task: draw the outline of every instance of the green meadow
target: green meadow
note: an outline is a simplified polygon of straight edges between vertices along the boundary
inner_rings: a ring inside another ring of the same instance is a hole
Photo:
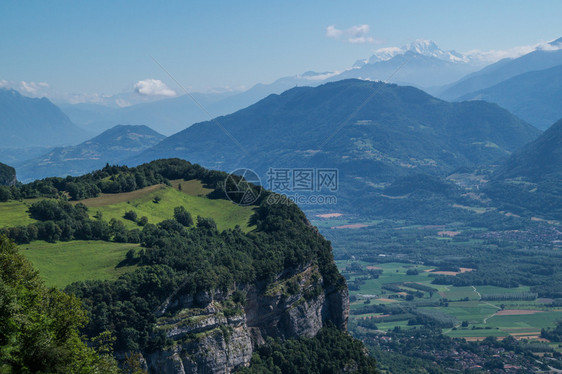
[[[148,222],[154,224],[173,217],[174,208],[178,206],[184,206],[191,214],[195,221],[197,216],[212,217],[217,224],[219,231],[239,225],[246,232],[254,228],[248,223],[253,212],[253,207],[239,206],[227,200],[215,199],[210,199],[205,196],[210,190],[204,188],[199,181],[180,182],[175,180],[171,186],[161,185],[152,186],[128,193],[116,194],[105,194],[100,197],[79,201],[89,207],[89,213],[91,217],[101,212],[104,220],[108,221],[113,218],[122,220],[128,229],[138,228],[135,222],[122,219],[126,211],[135,211],[138,217],[147,216]],[[179,183],[182,187],[180,192]],[[157,203],[156,197],[160,199]]]
[[[126,253],[131,249],[138,249],[140,244],[128,244],[98,241],[77,241],[50,243],[42,241],[36,241],[29,244],[19,245],[21,252],[34,266],[40,273],[42,278],[48,286],[62,288],[69,284],[77,281],[94,280],[109,280],[116,279],[121,275],[136,268],[135,266],[118,266],[125,258]]]
[[[198,216],[213,218],[220,231],[239,225],[246,233],[254,228],[249,223],[254,207],[241,207],[227,200],[210,199],[205,196],[212,191],[196,180],[189,181],[175,180],[169,185],[157,185],[127,193],[113,194],[103,194],[99,197],[78,201],[88,206],[91,219],[100,211],[104,220],[108,221],[114,218],[122,221],[128,229],[143,229],[134,222],[124,219],[124,213],[131,210],[137,213],[138,218],[146,216],[149,223],[156,224],[164,220],[173,218],[174,207],[183,206],[190,212],[195,222]],[[39,271],[47,285],[62,288],[75,281],[115,279],[126,272],[134,270],[136,266],[121,266],[128,250],[139,248],[139,244],[127,244],[99,241],[80,241],[48,243],[43,241],[35,241],[29,244],[20,245],[21,252],[28,258]],[[0,227],[11,227],[37,222],[29,216],[28,209],[35,202],[42,199],[29,199],[21,201],[12,201],[0,203]]]
[[[28,210],[31,205],[35,202],[42,199],[30,199],[26,200],[21,200],[23,201],[13,200],[9,201],[0,203],[0,227],[11,227],[16,226],[27,225],[36,221],[29,216]]]

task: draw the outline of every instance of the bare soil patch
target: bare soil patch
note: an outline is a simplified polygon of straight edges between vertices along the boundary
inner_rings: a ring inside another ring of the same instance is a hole
[[[323,218],[335,218],[339,217],[343,215],[342,213],[328,213],[324,214],[317,214],[316,217]]]
[[[439,236],[444,237],[454,237],[462,233],[459,231],[439,231],[438,234]]]
[[[81,201],[71,202],[74,204],[78,203],[82,203],[89,207],[98,207],[116,204],[133,200],[140,198],[160,189],[167,187],[162,184],[158,184],[141,189],[130,192],[114,194],[103,194],[99,197],[82,200]]]
[[[331,229],[354,229],[368,227],[368,225],[364,224],[350,224],[346,225],[338,226],[331,227]]]
[[[503,310],[499,311],[495,314],[500,316],[503,315],[529,315],[538,313],[542,313],[542,311],[538,310]]]

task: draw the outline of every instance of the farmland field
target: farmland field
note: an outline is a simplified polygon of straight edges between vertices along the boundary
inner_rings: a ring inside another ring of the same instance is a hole
[[[554,328],[557,321],[562,320],[562,308],[549,307],[537,300],[520,300],[490,301],[482,300],[482,296],[529,293],[529,287],[504,288],[492,286],[460,287],[437,285],[431,283],[435,275],[428,271],[432,267],[398,263],[373,263],[347,260],[336,263],[350,284],[351,315],[350,320],[351,328],[367,329],[361,321],[367,320],[375,323],[378,331],[386,331],[398,327],[405,329],[417,327],[408,322],[412,313],[428,313],[451,317],[456,323],[441,330],[445,335],[480,340],[488,336],[500,337],[513,336],[518,339],[538,339],[542,328]],[[410,308],[402,320],[386,321],[388,314],[374,312],[367,308],[377,305],[405,309]],[[379,271],[378,277],[371,276],[373,271]],[[429,292],[430,288],[437,292]]]

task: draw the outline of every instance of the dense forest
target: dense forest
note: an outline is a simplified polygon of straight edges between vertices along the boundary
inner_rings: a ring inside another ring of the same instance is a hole
[[[338,374],[344,372],[352,372],[360,374],[366,374],[377,373],[375,360],[365,354],[363,345],[346,333],[332,327],[326,327],[313,338],[307,338],[291,339],[285,342],[276,341],[271,339],[257,350],[252,359],[250,368],[239,370],[240,374],[270,374],[293,373],[326,374]]]

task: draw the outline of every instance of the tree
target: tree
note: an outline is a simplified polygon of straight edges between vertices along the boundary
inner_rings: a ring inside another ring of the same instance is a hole
[[[0,202],[5,202],[9,200],[12,196],[11,197],[11,192],[9,188],[5,186],[0,186]]]
[[[183,206],[179,206],[174,208],[174,216],[175,220],[179,222],[181,224],[186,227],[192,226],[193,224],[193,220],[191,215]]]
[[[146,216],[142,216],[138,221],[137,224],[140,226],[145,226],[148,222],[148,218]]]
[[[135,211],[131,210],[129,211],[128,211],[124,214],[124,218],[134,222],[138,221],[137,220],[137,213]]]
[[[126,254],[126,258],[129,263],[133,262],[135,255],[135,251],[134,249],[130,249]]]
[[[204,217],[198,216],[197,219],[197,227],[200,228],[204,228],[214,230],[218,229],[215,222],[212,218],[208,217]]]
[[[49,289],[44,286],[37,273],[23,256],[19,254],[15,245],[5,237],[0,237],[0,373],[77,373],[81,374],[94,373],[119,373],[117,366],[110,352],[94,349],[82,341],[79,331],[87,322],[87,316],[76,296],[66,294],[54,288]]]

